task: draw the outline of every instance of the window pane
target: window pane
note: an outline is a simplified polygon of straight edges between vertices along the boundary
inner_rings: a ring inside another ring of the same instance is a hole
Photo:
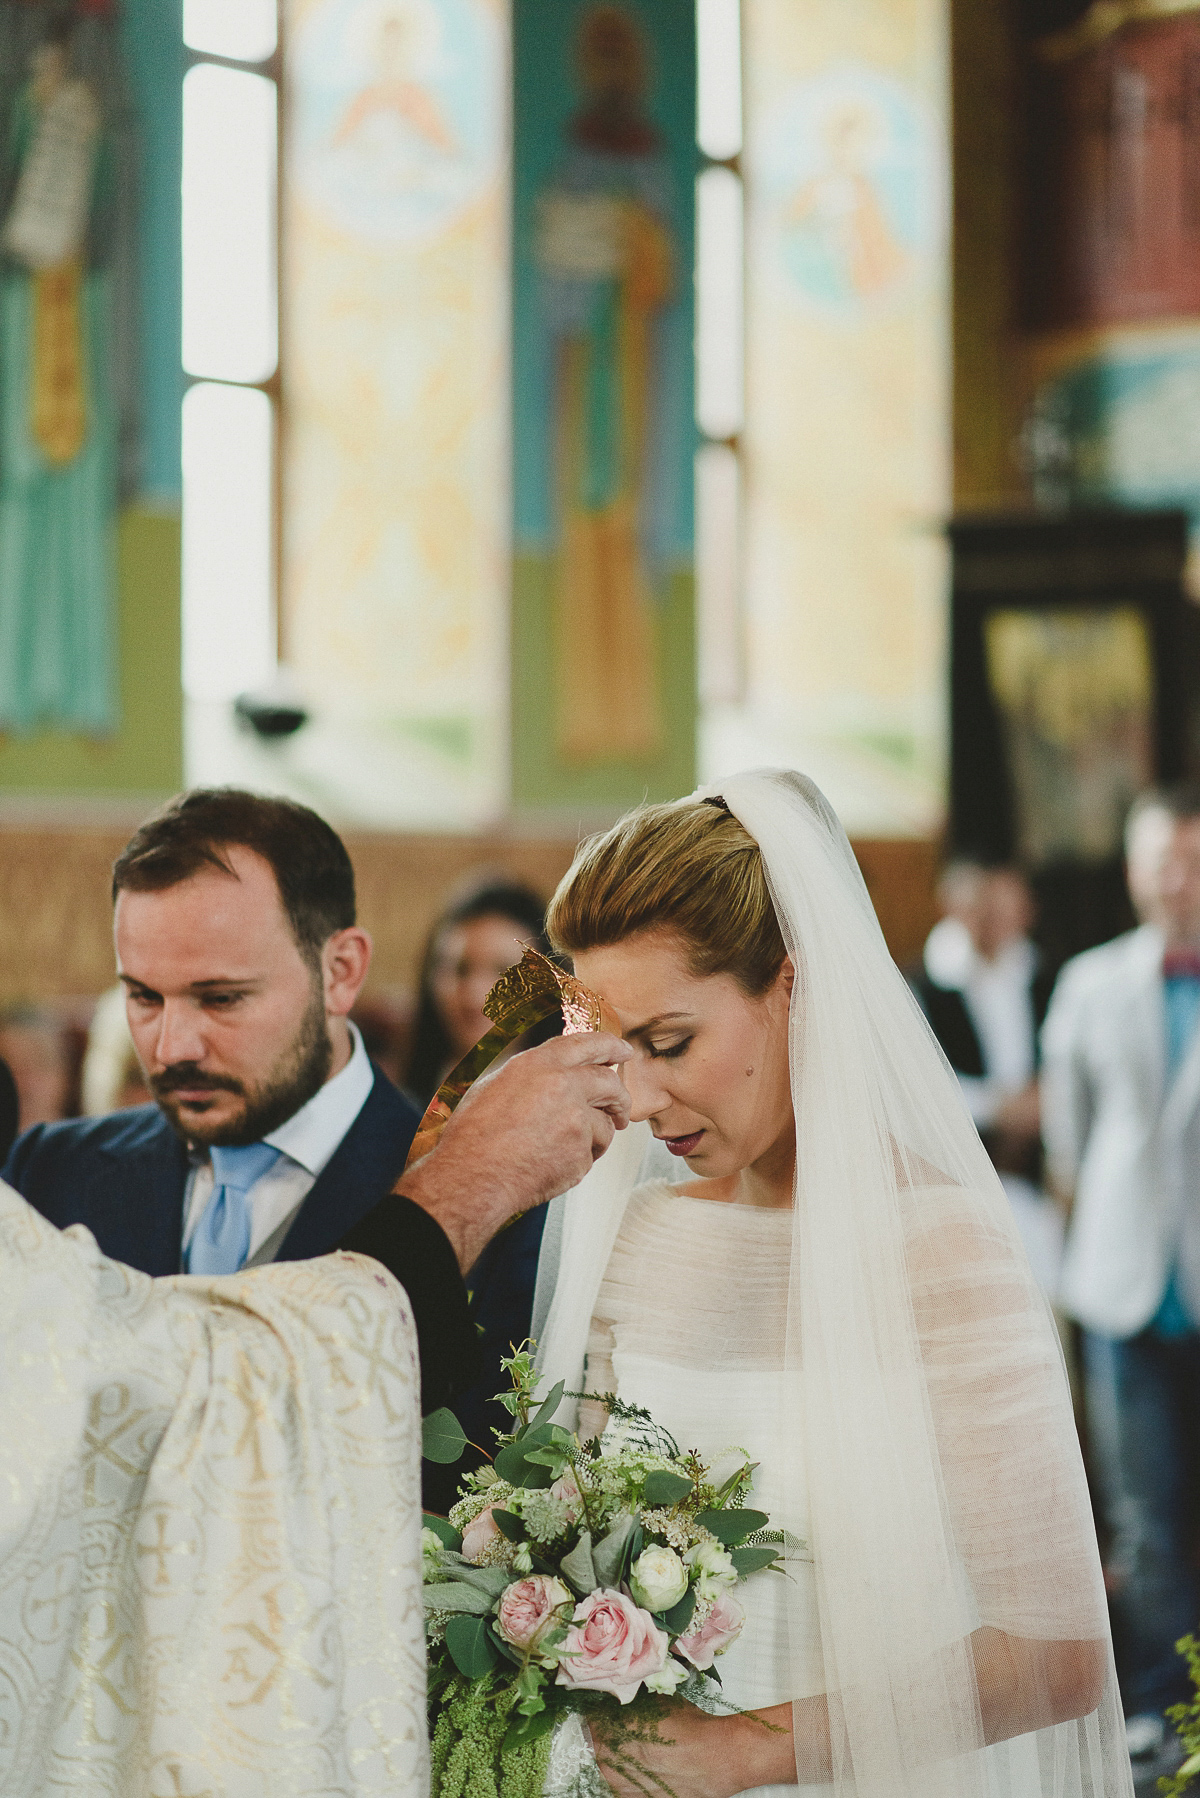
[[[269,679],[276,662],[272,588],[272,506],[273,408],[267,396],[257,390],[204,383],[190,388],[183,401],[183,675],[186,694],[199,699],[228,699]]]
[[[739,0],[697,0],[697,142],[704,153],[715,160],[724,160],[739,154],[742,144],[741,48]]]
[[[697,184],[697,233],[696,416],[700,429],[709,437],[724,438],[739,432],[743,421],[743,228],[742,185],[738,176],[729,169],[713,168],[702,172]]]
[[[726,445],[704,445],[696,455],[696,587],[699,687],[702,702],[734,701],[742,697],[743,667],[740,590],[740,471],[737,453]]]
[[[184,80],[183,199],[183,363],[190,374],[224,380],[260,381],[275,371],[277,355],[276,246],[276,84],[263,76],[203,63],[190,70]]]
[[[183,0],[183,35],[185,44],[193,50],[247,62],[262,61],[273,54],[277,40],[276,0]]]

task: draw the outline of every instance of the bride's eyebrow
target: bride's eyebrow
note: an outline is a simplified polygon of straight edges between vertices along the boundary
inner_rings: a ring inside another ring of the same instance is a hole
[[[685,1011],[674,1011],[656,1015],[645,1022],[626,1031],[625,1040],[647,1036],[662,1025],[690,1018],[691,1014]]]

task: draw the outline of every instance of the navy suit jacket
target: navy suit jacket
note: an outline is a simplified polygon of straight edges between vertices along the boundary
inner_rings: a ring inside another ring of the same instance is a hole
[[[184,1200],[189,1167],[186,1149],[157,1105],[147,1105],[95,1118],[36,1125],[16,1140],[2,1175],[54,1225],[86,1224],[104,1254],[155,1276],[179,1273],[181,1268]],[[410,1102],[376,1068],[374,1084],[357,1117],[309,1191],[276,1257],[281,1260],[307,1259],[329,1252],[388,1192],[401,1171],[419,1119]]]
[[[304,1200],[275,1259],[313,1259],[343,1245],[372,1255],[388,1267],[408,1292],[418,1331],[424,1410],[444,1404],[475,1377],[479,1360],[465,1292],[452,1246],[431,1216],[407,1199],[389,1194],[401,1171],[420,1118],[411,1103],[376,1069],[373,1087],[356,1118]],[[82,1222],[105,1255],[154,1276],[179,1274],[182,1260],[183,1205],[189,1166],[186,1149],[155,1104],[96,1117],[33,1126],[16,1141],[1,1176],[59,1229]]]

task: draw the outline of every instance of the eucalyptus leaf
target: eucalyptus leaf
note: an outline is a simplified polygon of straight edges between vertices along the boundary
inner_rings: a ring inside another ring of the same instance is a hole
[[[476,1587],[459,1581],[455,1580],[426,1584],[423,1589],[424,1606],[427,1611],[439,1611],[470,1614],[481,1617],[487,1616],[494,1607],[494,1598]]]
[[[697,1587],[690,1583],[688,1588],[681,1599],[672,1608],[662,1615],[663,1624],[672,1636],[685,1634],[694,1616],[697,1600]]]
[[[460,1460],[467,1445],[467,1439],[457,1418],[449,1408],[443,1407],[425,1416],[422,1425],[422,1458],[435,1463],[449,1465]]]
[[[731,1561],[740,1578],[745,1578],[754,1573],[776,1564],[780,1557],[777,1549],[770,1547],[736,1547],[731,1550]]]
[[[543,1423],[550,1421],[562,1399],[565,1388],[565,1381],[560,1380],[553,1387],[547,1397],[540,1405],[531,1422],[532,1427],[537,1427]]]
[[[461,1534],[444,1518],[435,1514],[423,1513],[422,1521],[423,1527],[432,1530],[439,1537],[446,1548],[455,1551],[461,1550]]]
[[[611,1589],[619,1584],[628,1547],[638,1526],[637,1518],[626,1511],[618,1515],[609,1531],[592,1549],[592,1561],[598,1584]]]
[[[468,1444],[467,1438],[455,1414],[448,1407],[443,1407],[422,1418],[422,1458],[441,1465],[451,1465],[460,1460]]]
[[[693,1481],[683,1476],[663,1470],[656,1470],[647,1477],[643,1489],[642,1502],[646,1507],[655,1508],[670,1507],[680,1502],[693,1491]]]
[[[466,1678],[473,1681],[483,1678],[499,1664],[500,1658],[489,1636],[487,1626],[481,1617],[456,1616],[449,1619],[446,1625],[446,1646],[459,1671]]]
[[[515,1487],[527,1489],[545,1488],[552,1484],[554,1476],[549,1467],[532,1463],[527,1459],[526,1446],[527,1438],[523,1438],[500,1449],[494,1464],[498,1475]]]
[[[545,1466],[551,1469],[555,1477],[559,1477],[569,1462],[570,1452],[553,1445],[526,1451],[525,1458],[527,1464]]]
[[[585,1597],[597,1588],[599,1584],[593,1560],[591,1532],[586,1530],[581,1533],[578,1543],[560,1562],[561,1573],[580,1595]]]
[[[456,1571],[455,1578],[483,1592],[490,1594],[493,1599],[498,1597],[513,1581],[513,1575],[507,1568],[492,1566],[477,1566],[470,1564],[463,1564]]]
[[[698,1514],[695,1520],[698,1526],[707,1530],[726,1547],[732,1547],[744,1541],[747,1536],[767,1526],[770,1521],[768,1515],[760,1511],[748,1509],[732,1509],[728,1510],[707,1510]]]
[[[499,1508],[492,1508],[492,1518],[500,1531],[508,1540],[519,1543],[525,1539],[526,1531],[523,1519],[515,1513]]]

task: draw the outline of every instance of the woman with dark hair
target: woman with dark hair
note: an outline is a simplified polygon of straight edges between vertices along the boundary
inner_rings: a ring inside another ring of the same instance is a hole
[[[490,1026],[481,1004],[498,977],[519,958],[528,945],[547,953],[543,903],[530,888],[501,874],[476,879],[445,908],[432,928],[422,960],[411,1054],[404,1086],[421,1107],[426,1106],[451,1068],[469,1051]]]
[[[548,953],[542,900],[522,883],[498,873],[477,879],[446,907],[431,930],[422,963],[413,1041],[405,1088],[424,1109],[449,1071],[490,1027],[481,1004],[498,978],[530,946]],[[473,1319],[480,1331],[483,1371],[480,1381],[457,1400],[454,1409],[470,1441],[490,1451],[493,1428],[508,1429],[512,1421],[493,1396],[506,1385],[499,1361],[528,1336],[545,1210],[539,1207],[524,1214],[492,1241],[468,1275]],[[425,1465],[426,1500],[437,1509],[447,1509],[463,1472],[482,1459],[471,1453],[453,1470]],[[561,1024],[555,1020],[528,1033],[517,1046],[524,1049],[559,1032]]]

